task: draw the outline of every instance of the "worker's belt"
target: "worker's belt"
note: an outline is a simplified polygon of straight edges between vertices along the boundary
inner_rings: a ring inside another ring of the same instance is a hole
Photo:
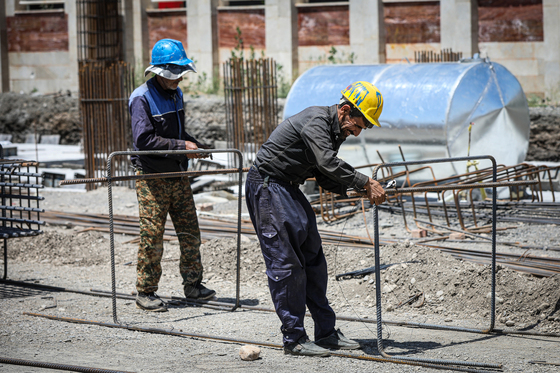
[[[257,166],[253,165],[250,170],[247,176],[247,180],[250,180],[256,182],[260,182],[264,184],[267,183],[273,183],[284,186],[289,187],[294,187],[299,188],[300,184],[294,181],[285,181],[269,175],[259,170]]]

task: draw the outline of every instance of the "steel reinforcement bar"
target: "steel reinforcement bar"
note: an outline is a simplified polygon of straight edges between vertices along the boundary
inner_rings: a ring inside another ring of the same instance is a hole
[[[249,344],[254,345],[279,349],[283,349],[283,345],[276,344],[268,342],[263,342],[229,337],[208,335],[178,331],[170,329],[165,329],[127,325],[72,318],[61,317],[35,313],[24,312],[23,315],[81,324],[92,325],[150,333],[176,336],[209,340],[224,342]],[[373,357],[373,356],[336,353],[331,352],[331,356],[381,362],[387,362],[406,365],[421,366],[435,369],[459,371],[477,373],[488,373],[495,370],[502,370],[502,364],[457,361],[435,360],[429,361],[407,360],[389,357]],[[483,368],[482,370],[477,368]]]
[[[95,368],[55,363],[32,361],[28,360],[16,359],[12,358],[0,357],[0,363],[6,364],[37,367],[44,368],[62,370],[75,372],[96,373],[133,373],[119,370],[112,370],[99,368]]]
[[[225,174],[238,173],[240,169],[236,168],[231,169],[222,169],[198,171],[189,171],[165,173],[118,176],[114,176],[110,178],[112,182],[134,180],[156,179],[165,178],[186,177],[184,176],[190,177],[206,175]],[[87,178],[63,180],[60,183],[61,186],[70,185],[92,183],[104,183],[109,181],[109,177],[103,177],[99,178]],[[242,168],[242,172],[248,172],[250,168]],[[201,152],[197,150],[196,152]]]
[[[30,283],[19,281],[0,279],[0,284],[4,284],[14,286],[18,286],[52,292],[66,292],[98,297],[103,297],[108,298],[112,297],[112,292],[100,289],[90,289],[89,291],[41,284]],[[185,298],[170,296],[160,295],[161,299],[174,303],[185,304],[189,306],[209,308],[217,310],[233,312],[236,310],[235,303],[211,300],[192,300]],[[477,334],[489,334],[487,333],[482,333],[480,329],[463,327],[442,326],[440,325],[403,321],[383,320],[384,324],[413,328],[461,332]],[[491,334],[502,335],[524,335],[529,336],[552,337],[560,338],[560,334],[556,333],[540,332],[535,332],[524,330],[517,330],[493,329]],[[375,319],[366,319],[358,317],[336,315],[336,320],[373,324],[378,321]],[[240,304],[236,309],[275,313],[274,309],[270,308]],[[117,299],[135,300],[135,293],[116,293]],[[306,317],[311,317],[311,313],[306,313]]]
[[[492,196],[493,205],[492,226],[492,253],[491,276],[491,318],[489,328],[480,332],[489,333],[493,330],[495,321],[495,313],[496,261],[496,202],[497,198],[496,187],[499,186],[497,182],[497,165],[495,159],[489,155],[461,157],[400,162],[386,163],[376,166],[372,176],[374,180],[377,180],[378,171],[383,168],[388,168],[398,166],[403,166],[424,164],[443,163],[483,159],[489,159],[492,163],[492,184],[493,191]],[[388,354],[384,349],[382,332],[381,287],[381,270],[379,240],[379,225],[378,208],[374,203],[373,208],[375,263],[376,298],[377,342],[377,348],[381,355],[387,358],[396,359],[403,361],[416,361],[441,364],[440,360],[427,359],[408,357],[394,357]],[[438,191],[450,189],[471,188],[479,188],[483,186],[480,182],[473,186],[466,184],[420,187],[421,191]],[[412,188],[402,188],[410,193]]]
[[[107,168],[106,175],[108,191],[110,237],[111,272],[112,292],[112,300],[113,322],[118,323],[117,315],[116,294],[115,254],[114,241],[114,224],[113,213],[112,190],[112,183],[115,179],[112,175],[112,169],[111,167],[113,158],[121,156],[140,155],[173,155],[225,153],[229,153],[237,156],[238,190],[238,196],[242,197],[243,165],[243,155],[238,149],[220,149],[206,150],[198,149],[196,150],[179,150],[165,151],[161,150],[145,151],[119,151],[111,153],[107,159]],[[241,198],[238,198],[237,227],[236,290],[236,301],[234,309],[240,306],[240,265],[241,243]],[[166,177],[180,177],[185,176],[183,172],[169,173]],[[154,174],[149,174],[145,176],[154,177]]]

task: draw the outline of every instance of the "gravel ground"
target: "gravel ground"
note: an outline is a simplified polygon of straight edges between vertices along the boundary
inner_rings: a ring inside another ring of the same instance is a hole
[[[324,246],[329,266],[329,299],[338,316],[359,317],[362,321],[338,320],[337,325],[346,335],[359,341],[363,349],[352,353],[356,358],[331,357],[313,358],[286,356],[280,349],[263,345],[281,343],[280,323],[273,312],[239,309],[233,312],[171,303],[167,313],[147,313],[136,308],[133,300],[117,299],[117,319],[124,326],[182,331],[199,337],[173,336],[59,321],[23,314],[29,313],[113,323],[113,312],[110,298],[58,291],[46,291],[0,283],[0,357],[136,372],[203,372],[207,371],[288,372],[298,371],[355,372],[371,371],[396,372],[435,371],[429,368],[366,360],[362,358],[382,358],[377,348],[375,285],[372,276],[335,281],[335,275],[374,266],[373,250],[347,247],[342,243]],[[494,335],[398,326],[404,322],[486,329],[490,324],[490,268],[418,244],[404,228],[401,215],[380,211],[381,239],[392,242],[381,246],[381,262],[390,266],[381,272],[383,321],[383,340],[386,353],[402,357],[504,364],[504,372],[558,372],[558,365],[530,363],[536,361],[560,364],[557,352],[560,338],[541,335]],[[70,224],[56,225],[48,224],[41,236],[9,240],[8,245],[8,279],[85,291],[111,289],[111,269],[109,263],[109,235]],[[497,281],[496,329],[521,330],[536,333],[560,333],[560,276],[539,277],[515,271],[505,266],[498,266]],[[236,292],[236,238],[205,239],[202,249],[206,285],[216,290],[218,301],[234,301]],[[254,237],[248,234],[242,237],[240,298],[242,305],[272,308],[259,246]],[[78,213],[107,213],[107,190],[102,189],[90,192],[44,190],[42,208],[48,211],[70,211]],[[134,236],[115,235],[116,288],[119,293],[134,293],[136,244],[130,242]],[[560,247],[556,225],[510,224],[516,228],[498,232],[498,241],[515,241],[543,247]],[[177,241],[165,242],[162,278],[158,295],[181,297]],[[371,213],[361,214],[329,224],[319,220],[320,229],[364,237],[371,233]],[[137,216],[137,205],[134,191],[116,187],[113,191],[114,214]],[[560,257],[559,251],[538,249],[528,250],[498,244],[498,251],[522,255]],[[247,340],[262,344],[260,358],[254,361],[241,361],[238,352]],[[235,217],[237,201],[213,204],[212,218],[219,215],[225,218]],[[483,241],[445,241],[447,246],[489,251],[491,246]],[[0,371],[19,372],[40,372],[46,369],[0,363]],[[424,296],[410,304],[398,305],[420,291]],[[314,328],[310,318],[306,324],[310,335]]]

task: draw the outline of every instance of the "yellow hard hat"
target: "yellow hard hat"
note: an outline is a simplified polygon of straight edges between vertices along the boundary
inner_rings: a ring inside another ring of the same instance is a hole
[[[378,89],[371,83],[364,81],[357,81],[349,86],[341,92],[363,115],[369,123],[365,123],[369,129],[374,126],[381,127],[378,120],[383,108],[383,97]]]

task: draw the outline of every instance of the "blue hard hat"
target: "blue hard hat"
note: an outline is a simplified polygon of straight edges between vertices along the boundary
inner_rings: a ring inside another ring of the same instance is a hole
[[[181,42],[173,39],[162,39],[155,44],[152,50],[152,55],[151,64],[145,71],[145,77],[149,72],[153,72],[156,74],[168,79],[177,79],[183,75],[190,71],[196,72],[196,68],[193,61],[188,58]]]
[[[151,64],[155,66],[158,65],[171,64],[184,66],[194,61],[188,59],[188,58],[181,42],[176,40],[170,39],[162,39],[157,42],[154,46],[152,50],[152,55]]]

